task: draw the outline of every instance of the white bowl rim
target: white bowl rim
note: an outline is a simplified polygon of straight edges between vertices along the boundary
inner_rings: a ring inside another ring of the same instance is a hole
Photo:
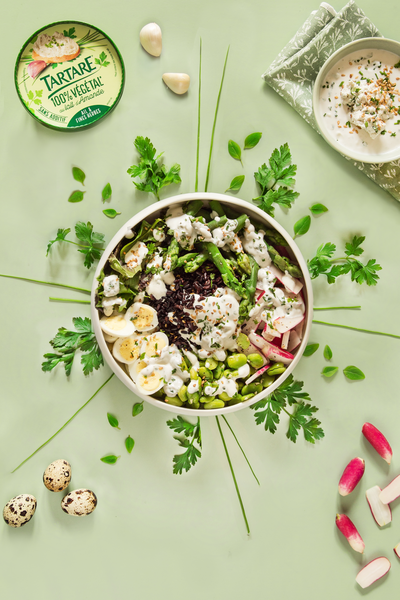
[[[327,134],[325,123],[322,118],[318,109],[319,103],[319,92],[322,80],[335,63],[356,50],[358,45],[366,49],[368,45],[371,48],[379,47],[384,50],[392,52],[400,56],[400,42],[389,38],[379,37],[367,37],[355,40],[343,46],[334,52],[325,62],[319,71],[314,84],[312,100],[314,117],[317,123],[318,129],[322,136],[328,144],[344,156],[359,162],[371,164],[377,164],[388,163],[400,159],[400,146],[394,150],[386,157],[380,154],[373,154],[369,155],[363,154],[351,149],[347,149],[342,145],[338,144],[332,137]],[[388,46],[392,44],[397,47],[397,52],[382,47],[382,43]]]
[[[302,356],[308,341],[312,323],[313,313],[313,294],[311,280],[306,263],[297,245],[284,228],[271,217],[256,206],[239,198],[217,193],[195,192],[176,195],[152,204],[129,219],[115,234],[104,251],[94,275],[91,294],[91,314],[94,331],[101,351],[105,360],[111,369],[128,389],[142,399],[156,407],[177,414],[189,416],[210,416],[225,415],[248,407],[270,395],[292,373]],[[228,203],[241,209],[248,206],[249,212],[255,213],[261,220],[266,222],[284,237],[293,253],[303,273],[304,285],[307,297],[307,308],[303,338],[294,359],[283,374],[270,386],[257,395],[245,402],[218,409],[195,409],[173,406],[140,393],[131,379],[115,360],[105,342],[99,322],[99,312],[95,306],[95,296],[98,285],[97,279],[111,252],[123,237],[128,229],[132,228],[155,212],[159,212],[173,205],[185,203],[197,199],[201,199],[206,201],[217,200],[223,203]]]

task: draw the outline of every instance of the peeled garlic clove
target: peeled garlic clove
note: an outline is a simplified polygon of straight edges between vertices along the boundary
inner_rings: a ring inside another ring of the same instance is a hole
[[[189,87],[190,83],[190,76],[184,73],[165,73],[162,77],[164,82],[171,91],[179,95],[186,93]]]
[[[140,32],[140,41],[143,48],[151,55],[157,57],[161,55],[162,47],[162,35],[161,28],[155,23],[149,23],[142,28]]]
[[[37,75],[47,67],[47,63],[44,61],[34,61],[30,63],[29,63],[27,67],[28,74],[34,79]]]

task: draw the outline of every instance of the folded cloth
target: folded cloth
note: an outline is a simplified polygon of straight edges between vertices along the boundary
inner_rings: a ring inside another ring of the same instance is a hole
[[[292,106],[314,129],[318,131],[312,108],[312,91],[317,74],[327,59],[337,50],[346,44],[358,39],[368,37],[382,37],[380,32],[357,5],[352,0],[338,13],[328,4],[322,3],[318,9],[312,12],[310,16],[287,45],[280,53],[263,76],[266,82]],[[376,183],[391,194],[395,199],[400,200],[400,160],[384,163],[374,164],[359,162],[351,160],[354,165]]]

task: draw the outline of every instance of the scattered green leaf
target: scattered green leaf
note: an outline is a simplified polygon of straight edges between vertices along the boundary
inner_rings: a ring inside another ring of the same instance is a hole
[[[121,214],[122,213],[118,212],[114,209],[110,209],[105,209],[102,211],[104,215],[110,218],[115,218],[116,216]]]
[[[103,189],[102,192],[102,201],[104,202],[111,198],[112,193],[112,189],[110,183],[107,183]]]
[[[72,170],[73,178],[77,181],[83,184],[84,186],[84,183],[86,176],[84,172],[79,168],[77,167],[73,167]]]
[[[135,442],[131,436],[129,435],[125,440],[125,446],[128,453],[131,453],[134,447],[135,443]]]
[[[240,146],[234,141],[229,139],[228,144],[228,151],[231,157],[241,162],[241,151]]]
[[[82,201],[84,196],[85,192],[79,190],[75,190],[77,191],[72,192],[68,199],[68,202],[75,203]]]
[[[134,417],[138,415],[143,411],[144,407],[144,402],[143,401],[141,402],[133,404],[132,415]]]
[[[109,455],[107,456],[105,456],[100,459],[103,462],[107,464],[115,464],[120,457],[121,456]]]
[[[307,345],[303,354],[303,356],[307,357],[312,355],[318,350],[319,346],[319,344],[317,343],[311,343]]]
[[[324,349],[323,354],[324,358],[329,361],[330,360],[332,359],[333,354],[331,349],[327,344]]]
[[[300,236],[305,234],[309,231],[311,223],[311,216],[307,215],[297,221],[294,225],[294,231],[295,237]]]
[[[78,239],[86,244],[84,247],[81,247],[77,250],[85,255],[84,266],[90,268],[95,260],[99,260],[103,249],[96,247],[104,243],[104,234],[93,231],[93,225],[89,222],[86,223],[82,222],[78,222],[75,227],[75,232]]]
[[[311,211],[313,215],[317,216],[324,213],[328,211],[328,210],[329,209],[322,204],[319,203],[315,204],[310,207],[310,211]]]
[[[175,455],[173,458],[173,474],[182,474],[183,470],[188,471],[191,467],[195,465],[197,461],[201,456],[202,441],[201,436],[200,420],[198,417],[196,425],[184,420],[180,415],[176,418],[167,422],[168,427],[178,433],[183,435],[184,437],[173,436],[185,450],[184,454]],[[197,442],[198,447],[194,446]],[[190,442],[188,438],[191,438]]]
[[[244,149],[251,149],[255,147],[259,142],[263,134],[259,132],[255,132],[247,136],[244,143]]]
[[[363,372],[358,368],[354,366],[347,366],[343,371],[343,372],[346,377],[347,378],[351,380],[361,380],[365,379],[365,376]]]
[[[336,374],[337,370],[338,372],[338,367],[331,366],[327,366],[326,368],[325,366],[321,373],[324,377],[329,378]]]
[[[47,248],[46,256],[48,256],[50,249],[54,243],[58,242],[59,241],[64,241],[66,240],[66,236],[70,233],[71,229],[69,228],[67,229],[58,229],[57,232],[56,238],[53,240],[49,241]]]
[[[107,418],[110,425],[114,428],[116,428],[120,430],[118,419],[111,414],[112,413],[107,413]]]
[[[241,175],[233,178],[230,184],[230,187],[224,192],[233,191],[238,191],[240,190],[245,179],[245,175]]]

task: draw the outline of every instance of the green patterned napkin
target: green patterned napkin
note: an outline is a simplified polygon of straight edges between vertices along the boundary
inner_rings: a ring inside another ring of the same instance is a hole
[[[368,37],[381,37],[381,33],[365,15],[355,2],[351,0],[338,14],[329,4],[322,3],[318,9],[312,12],[310,16],[264,74],[265,81],[293,107],[314,129],[318,130],[313,114],[312,105],[312,91],[314,82],[319,71],[329,56],[344,45],[357,39]],[[400,200],[400,160],[388,163],[370,164],[351,160],[355,166],[381,187],[390,193],[395,199]]]

